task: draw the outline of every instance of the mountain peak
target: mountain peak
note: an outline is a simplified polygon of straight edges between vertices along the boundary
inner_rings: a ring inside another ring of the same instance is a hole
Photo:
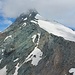
[[[26,12],[28,13],[22,13],[16,20],[14,25],[12,25],[13,29],[16,28],[16,29],[19,28],[24,28],[24,27],[29,25],[30,26],[36,25],[35,26],[37,25],[41,28],[48,32],[49,33],[53,34],[59,37],[63,37],[65,40],[74,41],[75,41],[75,32],[71,29],[59,23],[57,23],[50,21],[50,22],[45,20],[44,18],[40,16],[38,12],[34,9],[31,9]],[[10,28],[12,29],[11,26]],[[72,36],[69,36],[70,35]]]
[[[21,14],[20,17],[22,17],[26,15],[34,14],[38,14],[37,10],[35,9],[29,9],[28,11]]]
[[[19,17],[17,17],[16,21],[20,21],[19,22],[23,20],[28,20],[33,19],[31,20],[35,19],[35,16],[39,13],[34,9],[29,9],[26,13],[22,13]]]
[[[34,14],[32,13],[37,14],[38,14],[38,11],[35,9],[29,9],[28,12],[28,14]]]
[[[38,11],[35,9],[29,9],[28,11],[24,12],[21,14],[22,16],[25,15],[34,14],[32,13],[38,14]]]
[[[11,25],[6,31],[1,34],[0,35],[0,74],[3,75],[70,75],[70,73],[75,72],[72,70],[75,70],[75,37],[75,32],[71,30],[71,29],[64,26],[58,23],[50,22],[46,21],[42,19],[40,19],[41,17],[36,11],[30,10],[29,9],[28,13],[24,14],[26,13],[21,14],[17,19],[16,22]]]

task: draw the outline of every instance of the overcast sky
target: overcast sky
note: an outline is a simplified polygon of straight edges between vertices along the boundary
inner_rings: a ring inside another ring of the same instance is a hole
[[[0,0],[0,28],[1,30],[2,26],[7,26],[11,24],[12,22],[13,21],[7,18],[15,18],[21,14],[22,13],[27,11],[28,9],[35,8],[41,15],[42,16],[45,18],[51,20],[49,19],[55,20],[67,26],[75,28],[75,0]]]

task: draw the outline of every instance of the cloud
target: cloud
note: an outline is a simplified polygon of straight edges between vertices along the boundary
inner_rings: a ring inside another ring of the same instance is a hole
[[[7,19],[3,19],[5,20],[0,20],[0,25],[8,25],[8,26],[12,24],[12,21]]]
[[[6,17],[16,17],[20,15],[22,13],[27,11],[28,9],[33,8],[34,8],[32,2],[32,1],[27,0],[29,1],[25,0],[9,0],[5,1],[3,9],[3,12]]]
[[[6,20],[3,21],[4,25],[5,24],[11,25],[12,23],[12,21],[6,19]]]
[[[0,15],[2,12],[2,1],[0,1]]]
[[[2,31],[8,27],[10,27],[8,26],[12,24],[12,21],[7,19],[6,17],[6,19],[2,19],[4,20],[0,19],[0,31]]]
[[[75,4],[75,0],[65,0],[67,1],[63,0],[5,0],[4,3],[3,11],[5,15],[5,16],[10,17],[15,17],[19,15],[17,14],[21,14],[21,13],[26,11],[30,8],[35,8],[41,13],[45,14],[46,13],[50,15],[51,14],[52,15],[54,15],[65,14],[63,13],[68,12],[72,10],[73,8],[74,10]]]
[[[27,11],[27,10],[31,8],[35,8],[42,16],[49,19],[53,19],[58,21],[62,23],[68,25],[66,26],[71,26],[75,27],[74,24],[75,24],[74,20],[75,18],[74,14],[75,12],[74,8],[75,10],[75,0],[2,0],[4,1],[1,0],[1,4],[0,4],[2,8],[0,8],[1,11],[2,9],[2,11],[4,15],[4,16],[12,18],[16,18],[18,16],[22,13]]]

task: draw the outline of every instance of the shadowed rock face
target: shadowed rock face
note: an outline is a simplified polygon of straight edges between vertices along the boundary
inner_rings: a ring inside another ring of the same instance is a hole
[[[14,74],[21,75],[72,75],[69,73],[69,69],[73,67],[75,67],[75,42],[67,41],[69,40],[64,40],[64,38],[55,36],[56,35],[50,34],[44,30],[39,27],[39,25],[32,22],[31,23],[32,18],[34,21],[38,21],[35,18],[35,14],[37,13],[32,12],[28,14],[24,14],[17,18],[17,20],[8,28],[2,33],[0,35],[0,61],[1,59],[0,66],[1,71],[6,65],[6,74],[4,75],[16,75]],[[36,46],[43,54],[44,55],[40,55],[41,61],[40,59],[37,65],[32,64],[30,63],[34,60],[33,59],[37,58],[36,53],[34,53],[35,54],[33,58],[33,53],[29,58],[30,60],[27,59],[28,62],[26,62],[26,59],[31,52],[35,49]],[[35,37],[33,42],[33,40],[32,36],[33,36],[36,35],[36,37]],[[27,20],[23,20],[26,18],[27,16]],[[31,14],[32,16],[30,17],[29,15]],[[26,23],[26,25],[22,25],[25,23]],[[10,37],[8,36],[13,35]],[[39,33],[40,35],[37,34]],[[19,68],[16,67],[18,66]],[[15,72],[17,71],[18,73]]]

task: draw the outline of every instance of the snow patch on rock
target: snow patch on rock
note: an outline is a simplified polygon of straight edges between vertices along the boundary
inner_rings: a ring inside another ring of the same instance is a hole
[[[31,21],[31,22],[37,24],[37,22],[32,20]]]
[[[2,55],[4,55],[4,50],[6,49],[2,49]]]
[[[22,26],[25,27],[26,26],[26,22],[25,24],[24,22]]]
[[[18,58],[13,61],[15,62],[19,60],[20,59]]]
[[[37,35],[33,35],[32,38],[33,43],[34,43]]]
[[[27,20],[27,16],[24,20],[24,21]]]
[[[31,61],[31,64],[35,66],[37,66],[39,62],[42,58],[43,53],[42,52],[39,48],[35,47],[33,51],[29,54],[25,61],[26,62]]]
[[[37,46],[38,46],[40,39],[40,33],[37,33],[38,37]]]
[[[4,68],[0,69],[0,75],[6,75],[7,74],[6,71],[7,71],[6,66]]]
[[[2,51],[3,53],[5,49],[2,49]]]
[[[12,75],[18,75],[18,70],[20,67],[19,66],[19,62],[16,66],[16,69],[14,74]]]
[[[33,43],[35,43],[35,41],[36,37],[37,39],[36,45],[38,46],[40,39],[40,33],[38,33],[34,35],[33,34],[32,39]],[[37,37],[38,37],[38,38],[37,38]]]
[[[73,75],[75,75],[75,68],[71,68],[69,71],[69,73],[73,73]]]
[[[7,36],[4,40],[5,41],[10,38],[12,38],[12,35]]]
[[[43,17],[38,14],[34,17],[37,19],[41,20],[45,20]]]

